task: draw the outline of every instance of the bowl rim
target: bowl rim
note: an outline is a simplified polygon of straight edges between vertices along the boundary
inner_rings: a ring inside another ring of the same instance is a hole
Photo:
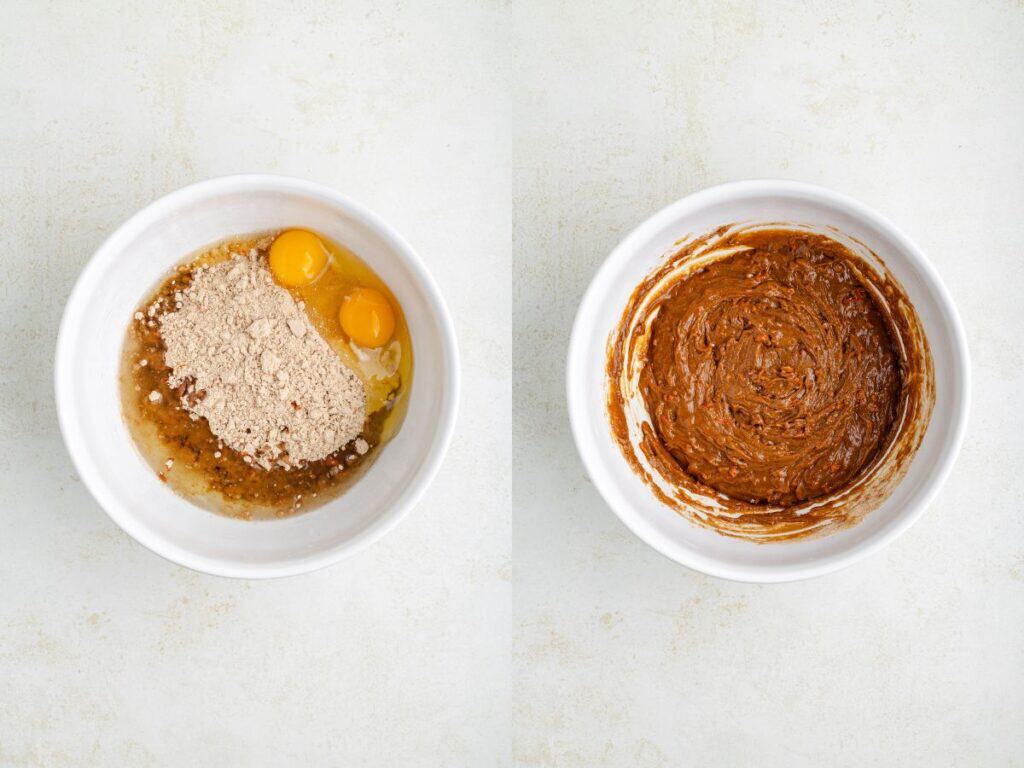
[[[102,242],[83,267],[66,302],[59,327],[54,356],[54,388],[59,428],[76,472],[97,503],[125,533],[152,552],[175,564],[215,576],[252,579],[285,577],[318,570],[355,555],[393,530],[420,500],[439,469],[450,444],[456,425],[461,386],[461,372],[455,327],[439,287],[418,254],[398,232],[375,213],[327,185],[284,175],[256,173],[221,176],[195,182],[163,195],[126,219]],[[252,190],[292,192],[316,198],[335,206],[380,236],[406,265],[424,291],[428,306],[440,328],[444,378],[439,421],[424,461],[420,464],[403,493],[383,515],[350,539],[323,552],[298,556],[278,563],[250,563],[200,555],[170,543],[137,522],[132,511],[98,482],[84,446],[84,439],[71,398],[71,326],[86,308],[87,297],[96,289],[102,265],[115,255],[121,243],[188,202],[217,194]]]
[[[672,561],[711,576],[736,581],[754,583],[776,583],[808,579],[841,570],[883,549],[913,525],[925,512],[949,476],[966,434],[971,394],[971,369],[966,334],[956,307],[940,275],[923,251],[888,219],[870,207],[842,193],[808,183],[776,179],[755,179],[729,182],[701,189],[665,206],[630,231],[608,255],[593,276],[579,304],[572,327],[566,361],[566,394],[571,433],[588,476],[614,514],[641,540]],[[937,298],[937,306],[951,327],[957,379],[963,384],[957,401],[952,402],[953,437],[941,447],[939,457],[928,473],[926,486],[916,504],[901,510],[893,525],[874,536],[856,544],[843,552],[804,564],[773,567],[728,565],[710,556],[696,556],[682,548],[672,549],[662,538],[655,536],[642,516],[634,511],[631,500],[621,496],[601,471],[595,446],[586,429],[591,422],[585,404],[585,350],[591,339],[584,333],[584,325],[597,309],[598,289],[610,274],[635,254],[638,245],[689,210],[732,199],[757,195],[774,194],[815,199],[863,219],[892,238],[907,253]]]

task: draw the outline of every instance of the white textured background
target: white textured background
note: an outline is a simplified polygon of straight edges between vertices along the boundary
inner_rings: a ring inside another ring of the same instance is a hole
[[[656,3],[403,3],[51,3],[0,2],[0,605],[0,766],[324,765],[355,766],[1024,766],[1024,363],[1024,269],[1019,237],[1024,190],[1024,7],[1019,3]],[[418,248],[446,294],[461,340],[465,385],[457,437],[436,483],[403,525],[370,551],[324,572],[271,583],[234,582],[190,573],[147,553],[112,525],[76,479],[57,432],[50,385],[52,349],[62,305],[79,269],[108,232],[146,202],[192,180],[244,170],[281,172],[329,183],[384,215]],[[716,581],[682,569],[646,548],[617,522],[585,478],[569,436],[563,399],[563,358],[575,305],[598,264],[629,228],[666,203],[714,182],[756,177],[796,178],[846,191],[890,216],[931,255],[960,307],[971,340],[976,392],[967,443],[949,484],[923,520],[887,551],[845,572],[807,583],[761,587]]]
[[[509,148],[492,64],[500,30],[496,14],[469,2],[454,13],[370,3],[343,11],[334,3],[123,3],[0,2],[0,521],[0,767],[13,766],[310,766],[488,766],[508,750],[510,726],[511,579],[509,490],[510,220]],[[361,556],[319,573],[273,582],[239,582],[198,575],[163,561],[129,539],[101,511],[75,476],[58,433],[52,399],[51,360],[61,308],[81,266],[109,232],[146,202],[196,179],[247,171],[279,172],[328,183],[378,212],[414,245],[441,286],[456,321],[463,361],[464,392],[458,430],[446,462],[424,500],[396,531]]]
[[[540,2],[516,16],[517,56],[513,157],[514,541],[514,753],[520,766],[909,767],[1024,765],[1024,255],[1021,245],[1024,177],[1024,6],[1019,3],[868,3],[846,0],[832,3],[676,3],[603,5],[586,10]],[[725,582],[690,573],[649,549],[617,521],[587,480],[568,433],[562,365],[574,308],[598,265],[619,240],[650,213],[690,192],[721,181],[778,176],[821,184],[855,196],[894,219],[933,259],[963,314],[973,357],[975,392],[969,436],[950,481],[922,520],[887,551],[842,573],[794,585],[752,586]]]

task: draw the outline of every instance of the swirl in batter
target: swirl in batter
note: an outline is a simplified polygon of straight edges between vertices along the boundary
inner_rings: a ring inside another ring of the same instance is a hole
[[[609,354],[612,427],[625,453],[629,440],[624,393],[620,387],[632,365],[639,368],[636,384],[650,420],[643,425],[642,453],[663,481],[714,497],[725,521],[720,525],[706,515],[702,521],[734,536],[759,530],[781,536],[801,535],[825,523],[849,517],[850,509],[820,503],[855,483],[895,443],[906,416],[921,412],[920,371],[926,367],[913,348],[899,342],[913,332],[888,309],[887,297],[898,303],[903,293],[894,285],[877,279],[866,264],[842,244],[826,236],[802,230],[756,229],[736,233],[715,245],[720,255],[669,281],[659,272],[635,292],[619,334]]]

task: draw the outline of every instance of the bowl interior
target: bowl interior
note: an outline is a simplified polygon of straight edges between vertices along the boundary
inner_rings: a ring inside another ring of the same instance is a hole
[[[962,438],[967,408],[967,353],[962,328],[939,278],[913,244],[875,213],[843,197],[810,186],[783,182],[744,182],[710,189],[684,199],[655,215],[627,237],[600,269],[582,302],[573,332],[567,371],[569,409],[577,444],[590,476],[611,507],[635,533],[664,554],[681,563],[713,575],[752,581],[779,581],[811,576],[840,568],[891,540],[918,516],[947,473]],[[760,544],[729,538],[692,524],[658,500],[626,462],[610,434],[605,401],[606,344],[633,289],[683,235],[702,233],[723,224],[746,221],[773,221],[836,228],[857,239],[877,253],[904,288],[917,311],[930,345],[935,369],[935,404],[928,430],[903,480],[883,504],[854,527],[827,536],[787,542]]]
[[[161,199],[132,218],[101,247],[82,275],[68,303],[58,345],[56,372],[58,408],[67,445],[84,481],[105,509],[129,534],[158,553],[187,566],[223,575],[270,576],[305,571],[333,561],[385,532],[418,497],[441,457],[454,419],[457,368],[452,331],[437,291],[415,256],[400,239],[368,213],[326,189],[297,181],[263,177],[237,177],[198,184]],[[288,226],[309,227],[350,248],[372,267],[393,291],[408,319],[415,361],[408,411],[401,429],[363,476],[339,498],[311,512],[282,520],[248,522],[219,516],[189,504],[160,482],[138,453],[122,419],[117,377],[125,329],[138,303],[178,261],[202,247],[231,236]]]

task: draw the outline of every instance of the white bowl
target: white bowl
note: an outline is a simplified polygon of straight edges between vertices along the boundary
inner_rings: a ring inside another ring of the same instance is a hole
[[[439,467],[453,431],[459,394],[459,366],[454,329],[440,292],[418,256],[396,232],[375,215],[331,189],[305,181],[268,175],[223,177],[194,184],[165,196],[133,216],[105,241],[83,271],[67,303],[58,337],[55,366],[56,403],[64,439],[81,479],[113,520],[141,544],[174,562],[209,574],[253,578],[292,575],[335,563],[383,536],[415,505]],[[312,228],[351,249],[375,270],[399,300],[410,327],[415,363],[407,415],[398,434],[386,445],[368,471],[340,497],[309,513],[279,520],[250,522],[223,517],[192,505],[160,482],[138,452],[123,422],[118,383],[118,368],[125,333],[135,308],[176,263],[196,250],[230,236],[289,226]]]
[[[888,544],[919,518],[948,475],[962,441],[967,422],[970,376],[966,339],[958,314],[943,283],[920,249],[879,214],[852,199],[818,187],[786,181],[746,181],[717,186],[686,197],[655,214],[627,236],[602,265],[583,298],[573,327],[567,362],[568,409],[575,441],[590,478],[611,508],[637,536],[674,561],[711,575],[740,581],[777,582],[813,577],[843,568]],[[919,316],[932,352],[935,374],[935,403],[927,432],[905,476],[888,498],[858,524],[827,536],[764,544],[727,537],[692,523],[660,501],[628,464],[610,432],[606,401],[606,345],[634,288],[685,234],[701,234],[721,225],[749,221],[774,221],[834,228],[863,242],[881,258],[906,291]]]

